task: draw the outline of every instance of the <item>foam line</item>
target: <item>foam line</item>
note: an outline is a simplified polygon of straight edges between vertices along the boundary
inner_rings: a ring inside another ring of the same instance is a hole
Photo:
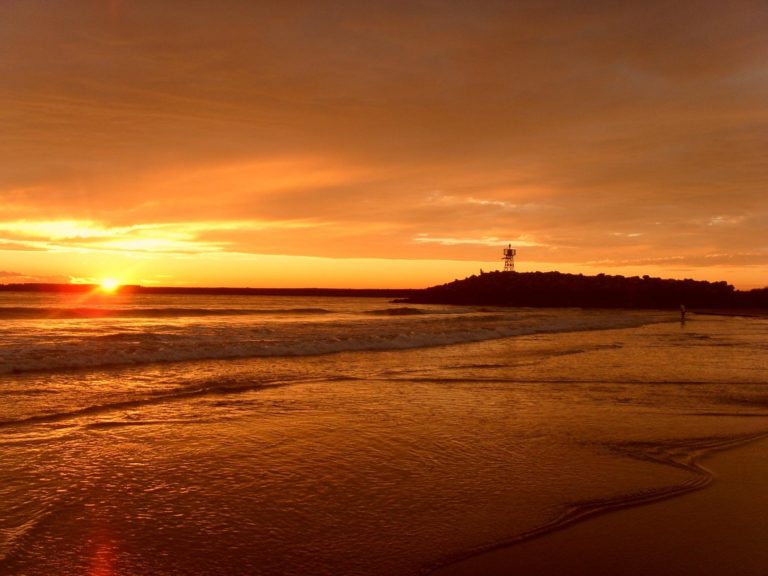
[[[421,569],[420,574],[430,574],[446,566],[480,555],[544,536],[588,519],[611,512],[662,501],[706,488],[714,479],[713,473],[698,462],[704,455],[768,437],[768,431],[758,433],[731,437],[717,437],[686,441],[674,441],[664,444],[642,443],[627,443],[617,444],[611,447],[615,451],[625,456],[683,470],[692,474],[689,480],[677,485],[639,491],[619,496],[596,500],[576,502],[566,506],[558,516],[548,523],[504,540],[472,548],[446,557]]]

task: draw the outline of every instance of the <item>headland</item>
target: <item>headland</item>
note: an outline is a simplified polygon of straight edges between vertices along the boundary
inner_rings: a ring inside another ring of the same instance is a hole
[[[415,292],[403,301],[408,303],[527,307],[631,308],[674,308],[684,305],[689,309],[716,310],[768,309],[768,288],[740,292],[725,281],[716,282],[654,278],[649,276],[637,277],[614,276],[602,274],[591,276],[553,272],[505,272],[484,273]]]

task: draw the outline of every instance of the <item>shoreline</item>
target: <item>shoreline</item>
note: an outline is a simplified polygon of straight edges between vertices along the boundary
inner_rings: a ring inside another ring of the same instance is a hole
[[[728,316],[740,317],[761,318],[768,317],[768,309],[760,308],[746,308],[742,309],[736,308],[726,308],[722,309],[693,309],[688,311],[691,313],[701,315]]]
[[[655,502],[645,503],[590,517],[539,536],[463,559],[428,572],[435,576],[506,575],[511,574],[543,576],[614,574],[629,576],[644,576],[652,574],[714,576],[725,574],[736,576],[763,576],[768,570],[768,548],[763,543],[768,527],[768,519],[764,512],[768,507],[768,491],[763,490],[768,480],[768,439],[762,437],[736,446],[707,453],[696,459],[699,466],[711,473],[711,481],[705,488]]]

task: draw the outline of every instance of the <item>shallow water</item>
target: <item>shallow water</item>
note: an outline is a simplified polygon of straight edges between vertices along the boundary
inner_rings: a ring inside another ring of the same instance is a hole
[[[634,502],[641,497],[695,485],[699,478],[683,463],[694,452],[768,430],[768,320],[695,316],[683,327],[672,313],[583,312],[576,310],[489,310],[419,307],[419,313],[403,312],[381,299],[249,299],[193,301],[89,302],[88,308],[137,309],[257,310],[253,313],[159,316],[154,312],[90,316],[49,312],[54,308],[75,309],[72,301],[14,302],[46,312],[5,320],[4,360],[15,363],[0,380],[0,571],[4,574],[168,574],[411,574],[558,522],[565,514]],[[124,362],[123,341],[102,336],[138,332],[139,351]],[[238,343],[250,329],[271,336],[262,346]],[[156,352],[143,350],[151,332],[159,333]],[[307,355],[318,348],[331,354]]]

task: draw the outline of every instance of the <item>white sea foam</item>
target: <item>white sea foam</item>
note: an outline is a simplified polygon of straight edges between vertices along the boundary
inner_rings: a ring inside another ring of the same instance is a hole
[[[625,312],[507,309],[484,310],[446,307],[394,308],[386,302],[360,298],[357,302],[322,302],[323,306],[308,305],[300,301],[270,302],[270,307],[251,302],[249,306],[212,306],[209,300],[197,309],[180,296],[173,305],[128,307],[124,304],[117,308],[0,306],[0,316],[13,317],[0,330],[0,373],[11,373],[205,359],[312,355],[364,350],[392,350],[446,345],[534,333],[615,328],[640,325],[657,319],[655,315]]]

